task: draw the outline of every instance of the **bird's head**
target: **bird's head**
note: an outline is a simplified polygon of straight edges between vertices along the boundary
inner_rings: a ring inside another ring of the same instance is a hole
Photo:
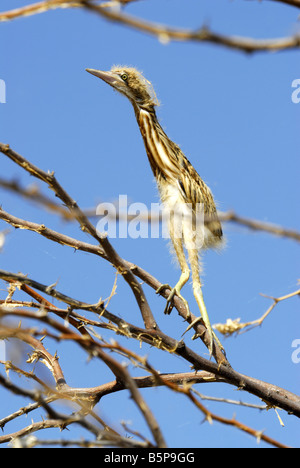
[[[86,71],[101,79],[125,96],[134,104],[139,107],[152,107],[158,104],[154,91],[150,82],[144,78],[144,77],[139,71],[134,68],[115,66],[109,71],[105,71],[90,69],[86,69]]]

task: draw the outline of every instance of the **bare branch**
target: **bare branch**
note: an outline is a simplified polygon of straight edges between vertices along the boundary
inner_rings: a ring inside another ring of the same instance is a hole
[[[137,328],[133,326],[133,331],[137,337],[143,341],[145,336],[148,340],[152,337],[157,344],[161,341],[160,349],[164,349],[177,354],[192,364],[196,370],[203,370],[209,372],[222,379],[228,383],[253,394],[257,396],[272,406],[280,407],[297,416],[300,417],[300,397],[297,396],[283,389],[267,383],[239,373],[227,365],[215,363],[203,358],[190,349],[182,342],[178,342],[170,337],[157,330],[144,330],[140,329],[138,334]],[[103,360],[117,377],[117,379],[123,381],[119,374],[121,370],[115,361],[111,362],[108,356],[102,350],[103,346],[89,337],[79,335],[60,324],[60,330],[65,329],[64,337],[68,336],[89,352]],[[9,275],[5,272],[0,271],[0,278],[7,279],[14,277],[14,281],[18,275]],[[28,284],[29,279],[19,276],[18,281]],[[131,325],[128,325],[127,337],[130,330]],[[38,314],[35,318],[39,319]]]
[[[298,49],[300,46],[300,36],[296,35],[294,36],[276,39],[255,39],[236,36],[226,36],[212,32],[206,25],[195,31],[181,29],[176,29],[163,25],[150,22],[109,9],[102,9],[99,5],[95,5],[85,0],[81,0],[82,5],[88,9],[111,21],[125,25],[142,32],[147,33],[156,37],[163,43],[167,43],[172,41],[195,42],[207,42],[223,46],[232,49],[249,53],[267,51],[277,51],[291,49]]]
[[[57,9],[74,8],[82,7],[80,0],[79,1],[73,0],[45,0],[36,3],[21,7],[5,12],[0,13],[0,21],[10,21],[21,17],[25,17],[47,12],[51,10]],[[99,5],[101,8],[105,8],[113,6],[115,2],[112,0],[106,0],[108,1]],[[134,1],[139,1],[137,0],[118,0],[119,4],[125,5]]]
[[[224,335],[228,336],[236,333],[240,333],[261,325],[263,322],[272,311],[279,302],[286,300],[293,297],[300,296],[300,288],[294,292],[277,298],[270,298],[273,302],[266,312],[259,318],[250,322],[240,323],[240,319],[228,319],[226,323],[224,324],[219,323],[214,325],[213,328],[217,330]],[[262,295],[265,297],[270,297],[268,296]]]
[[[289,238],[294,240],[300,242],[300,232],[295,230],[289,229],[270,223],[263,222],[258,220],[242,217],[231,211],[225,212],[219,214],[221,222],[227,221],[242,225],[252,230],[257,231],[263,231],[277,236]]]
[[[155,23],[131,16],[107,7],[109,3],[98,5],[86,0],[71,1],[65,0],[49,0],[25,7],[10,11],[0,13],[0,22],[14,19],[22,16],[26,16],[46,11],[54,8],[83,7],[97,14],[106,19],[114,22],[151,35],[157,38],[164,44],[174,41],[204,43],[206,42],[248,53],[297,49],[300,47],[300,35],[271,39],[257,39],[235,36],[227,36],[211,31],[207,26],[203,26],[197,30],[178,29]],[[285,3],[295,3],[297,7],[298,0],[286,0]]]

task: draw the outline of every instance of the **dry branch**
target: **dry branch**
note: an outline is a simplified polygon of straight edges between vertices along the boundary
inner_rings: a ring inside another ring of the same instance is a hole
[[[203,26],[197,30],[193,31],[189,30],[171,28],[171,27],[147,21],[109,9],[103,9],[101,6],[93,4],[88,1],[82,0],[81,2],[84,7],[109,20],[123,25],[128,26],[141,32],[149,34],[158,38],[161,42],[165,44],[172,41],[193,42],[199,43],[206,42],[226,47],[231,49],[250,53],[268,51],[276,51],[300,48],[300,36],[298,35],[276,39],[255,39],[236,36],[227,36],[211,31],[207,26]]]
[[[58,392],[53,395],[58,398],[71,399],[78,402],[85,409],[87,408],[81,404],[88,399],[94,403],[100,399],[99,392],[102,396],[113,391],[118,391],[126,388],[130,390],[139,407],[144,410],[146,419],[151,418],[151,414],[144,406],[139,393],[135,393],[134,388],[140,388],[145,386],[162,385],[167,387],[171,390],[186,395],[205,416],[208,421],[214,420],[227,425],[231,425],[243,431],[272,445],[279,447],[284,447],[283,445],[267,436],[261,431],[257,431],[238,421],[234,418],[230,419],[219,416],[209,411],[193,394],[190,387],[192,383],[216,381],[214,376],[207,373],[202,373],[201,376],[190,373],[186,374],[164,375],[157,372],[149,363],[147,359],[143,358],[115,342],[109,345],[102,345],[102,349],[108,349],[120,352],[129,358],[134,360],[151,373],[150,377],[132,379],[128,376],[121,383],[121,380],[107,384],[104,386],[91,389],[71,389],[65,386]],[[51,418],[51,424],[46,426],[37,423],[21,430],[20,432],[0,437],[0,443],[10,440],[17,437],[22,437],[35,431],[51,427],[59,427],[63,428],[74,422],[78,422],[83,425],[87,423],[78,414],[71,417],[61,415],[49,407],[49,398],[47,402],[41,397],[40,393],[34,392],[25,392],[15,385],[11,386],[7,379],[1,378],[0,383],[9,388],[15,393],[19,394],[23,394],[32,399],[37,400],[39,404],[45,408]],[[20,339],[30,343],[31,346],[34,345],[31,335],[24,330],[20,331],[13,329],[12,330],[6,329],[6,333],[10,336],[14,335]],[[47,355],[47,359],[49,360],[49,353],[41,347],[39,341],[35,340],[40,352]],[[163,442],[158,435],[156,438],[159,447],[165,446]],[[6,423],[8,419],[0,421],[2,428]],[[23,410],[22,414],[33,409],[31,404],[27,411]],[[110,436],[117,433],[110,434],[111,430],[106,428]],[[130,386],[128,382],[132,382],[134,389]],[[49,361],[51,362],[55,361],[55,356]],[[117,375],[121,367],[118,364],[118,368]],[[20,412],[13,416],[15,417],[19,416]],[[152,421],[148,424],[152,427]],[[122,375],[124,369],[121,365],[122,371]],[[155,429],[155,420],[153,423]],[[52,423],[56,420],[56,424]],[[18,369],[13,369],[18,372]]]
[[[74,8],[82,7],[81,1],[71,0],[45,0],[32,4],[28,5],[4,12],[0,13],[0,21],[10,21],[18,18],[25,17],[47,12],[51,10],[59,9]],[[116,2],[113,0],[108,0],[100,5],[101,8],[105,8],[113,6]],[[119,4],[125,5],[137,0],[118,0]]]
[[[259,318],[255,320],[243,323],[240,322],[240,319],[227,319],[227,322],[224,324],[219,323],[215,324],[213,328],[217,330],[224,335],[229,336],[235,333],[240,333],[261,325],[263,322],[272,311],[279,302],[286,300],[293,297],[300,296],[300,289],[298,289],[292,293],[277,298],[271,297],[273,302],[266,312]],[[267,296],[262,294],[262,296],[267,297]]]
[[[241,374],[227,365],[217,364],[202,357],[186,346],[184,342],[179,342],[164,334],[158,330],[138,330],[133,326],[128,323],[126,331],[128,337],[131,329],[134,331],[134,336],[143,341],[145,337],[148,343],[152,336],[154,346],[158,346],[160,349],[175,353],[180,356],[193,365],[196,370],[203,370],[212,373],[217,377],[228,383],[253,394],[265,401],[270,407],[275,406],[284,409],[290,413],[300,417],[300,397],[274,385]],[[60,324],[60,331],[65,330],[64,338],[68,337],[77,343],[89,352],[103,360],[116,376],[118,380],[124,381],[124,375],[119,374],[120,368],[115,361],[111,362],[107,354],[103,353],[103,346],[88,336],[82,336]],[[8,274],[0,270],[0,278],[11,281],[38,286],[39,290],[43,290],[47,295],[47,288],[20,275]],[[57,297],[64,298],[64,295],[56,292]],[[87,306],[83,302],[83,309],[86,310]],[[39,315],[37,314],[35,319],[39,320]],[[71,299],[72,303],[79,302]],[[91,310],[95,306],[91,306]]]
[[[209,43],[248,53],[299,49],[300,45],[300,36],[296,34],[289,37],[270,39],[255,39],[246,37],[234,36],[228,36],[213,32],[206,26],[193,30],[174,28],[160,24],[151,22],[120,12],[119,9],[109,8],[110,2],[103,4],[96,4],[86,0],[80,0],[76,1],[68,0],[49,0],[31,5],[0,13],[0,21],[8,21],[17,18],[47,11],[51,9],[81,7],[93,12],[105,19],[114,22],[155,37],[164,44],[174,41],[204,43]],[[298,0],[280,0],[284,3],[288,3],[298,7]],[[119,2],[125,4],[131,2],[129,1]]]

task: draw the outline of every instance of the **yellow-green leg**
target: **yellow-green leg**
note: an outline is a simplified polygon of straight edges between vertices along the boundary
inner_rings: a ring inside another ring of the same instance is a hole
[[[190,312],[188,303],[183,297],[180,292],[182,288],[187,282],[190,276],[190,270],[185,256],[182,239],[180,238],[176,238],[173,234],[174,230],[170,227],[170,235],[175,251],[177,257],[180,265],[181,271],[181,275],[175,287],[171,289],[169,285],[164,285],[160,286],[156,292],[159,293],[162,289],[166,289],[168,287],[171,291],[168,297],[164,313],[169,315],[173,308],[173,299],[176,294],[182,301],[183,301],[188,312],[188,317],[190,314]]]
[[[203,322],[209,333],[210,337],[210,342],[209,349],[211,355],[212,353],[213,345],[214,338],[222,350],[223,347],[212,329],[210,321],[205,304],[202,291],[202,287],[200,279],[200,269],[198,253],[196,249],[189,249],[188,251],[191,268],[192,272],[193,292],[200,311]]]

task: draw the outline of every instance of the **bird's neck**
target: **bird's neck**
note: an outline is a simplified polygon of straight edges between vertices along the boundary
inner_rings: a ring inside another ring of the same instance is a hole
[[[176,156],[174,156],[174,148],[176,146],[168,137],[162,128],[157,118],[154,106],[151,106],[146,108],[134,106],[136,118],[142,135],[150,165],[154,175],[158,181],[160,178],[167,179],[176,179],[178,174],[177,166],[175,163]]]

